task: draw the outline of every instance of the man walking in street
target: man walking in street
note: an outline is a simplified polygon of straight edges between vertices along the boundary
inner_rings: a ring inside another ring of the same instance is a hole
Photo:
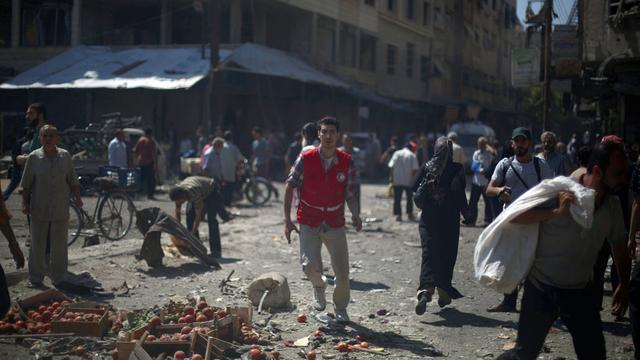
[[[261,127],[257,126],[253,128],[252,133],[254,140],[252,144],[252,162],[256,170],[258,176],[268,178],[269,172],[270,152],[268,142],[264,139],[263,135],[263,131]]]
[[[292,168],[286,183],[284,204],[285,234],[288,241],[293,230],[298,231],[290,216],[294,187],[300,190],[300,200],[297,211],[297,219],[300,226],[299,234],[300,240],[300,260],[304,272],[313,285],[313,308],[319,312],[326,308],[325,289],[327,285],[322,274],[321,249],[323,242],[331,257],[331,262],[335,276],[335,287],[333,298],[337,322],[348,322],[347,306],[350,300],[349,267],[349,257],[345,229],[344,208],[345,200],[351,212],[353,224],[357,232],[363,228],[355,196],[355,188],[357,172],[350,155],[336,148],[336,144],[339,137],[339,123],[334,117],[326,117],[319,121],[320,146],[303,152]]]
[[[555,149],[558,142],[555,133],[548,131],[542,133],[540,138],[543,151],[539,154],[537,156],[545,161],[554,173],[554,176],[569,176],[573,170],[571,163],[567,161],[566,157],[561,154]]]
[[[406,193],[406,211],[408,219],[414,221],[413,206],[412,187],[419,167],[416,155],[411,150],[411,144],[407,143],[404,148],[395,151],[388,164],[390,171],[390,175],[393,186],[394,201],[393,206],[393,215],[395,215],[397,221],[402,221],[402,213],[401,208],[402,194]]]
[[[152,136],[152,128],[146,128],[143,136],[139,139],[134,147],[133,151],[136,164],[141,168],[141,181],[144,187],[146,187],[147,198],[150,200],[155,200],[154,196],[156,181],[155,175],[157,168],[157,150],[155,142]]]
[[[216,216],[220,216],[223,221],[228,221],[231,217],[224,207],[223,200],[219,192],[215,186],[215,180],[207,177],[197,176],[192,176],[185,179],[174,187],[169,192],[169,197],[175,204],[175,216],[178,221],[181,221],[181,208],[183,203],[188,202],[186,216],[187,228],[195,236],[199,238],[199,227],[202,217],[204,211],[206,211],[209,231],[209,242],[211,255],[216,258],[221,258],[221,246],[219,226]]]
[[[128,151],[124,133],[122,129],[118,129],[115,133],[113,138],[110,142],[108,146],[108,154],[109,166],[118,167],[118,168],[127,169],[128,167]]]
[[[62,282],[67,271],[68,261],[67,244],[69,213],[69,204],[72,193],[75,200],[75,205],[79,207],[83,205],[80,195],[80,188],[70,155],[66,150],[56,147],[59,141],[58,130],[54,126],[46,125],[40,129],[40,142],[43,146],[29,154],[26,162],[21,185],[23,189],[23,213],[31,216],[30,230],[32,239],[29,254],[29,281],[35,286],[41,286],[48,263],[49,274],[54,285]],[[48,247],[51,253],[49,259],[44,259]]]
[[[606,359],[606,352],[596,286],[592,283],[594,265],[603,244],[606,240],[611,246],[621,283],[613,294],[613,310],[621,314],[625,313],[628,296],[630,261],[626,247],[626,232],[620,202],[613,193],[622,187],[626,181],[627,161],[622,144],[611,142],[604,142],[595,146],[586,174],[576,180],[585,187],[595,190],[595,208],[593,223],[590,229],[582,228],[569,213],[569,207],[576,197],[570,192],[560,192],[557,203],[549,207],[539,207],[525,212],[513,219],[512,223],[525,224],[539,224],[539,235],[533,264],[525,283],[515,351],[505,354],[502,358],[537,359],[549,330],[555,320],[560,317],[572,336],[574,348],[578,359]]]
[[[236,170],[238,163],[246,160],[239,149],[233,144],[227,142],[221,138],[215,138],[212,143],[212,147],[205,153],[205,164],[202,169],[219,184],[221,189],[223,201],[225,206],[230,206],[232,201],[234,191],[236,184]]]
[[[316,123],[310,122],[303,126],[301,133],[303,137],[301,153],[313,148],[319,146],[320,143],[318,137],[318,128]]]
[[[512,157],[502,159],[497,165],[495,169],[486,191],[488,196],[497,196],[504,205],[505,208],[511,203],[528,190],[536,185],[544,179],[553,178],[553,173],[543,160],[532,156],[530,149],[532,136],[530,130],[522,127],[518,127],[512,131],[512,145],[515,155]],[[518,293],[517,287],[511,294],[505,294],[501,303],[488,309],[489,312],[515,312]]]
[[[43,126],[47,123],[47,115],[46,108],[40,103],[34,103],[29,106],[25,115],[27,122],[28,127],[33,130],[33,135],[27,152],[22,155],[17,156],[17,162],[22,165],[25,163],[28,156],[31,152],[41,147],[42,145],[40,141],[40,131]]]
[[[472,170],[473,174],[471,188],[468,211],[462,224],[468,226],[475,226],[478,214],[478,204],[481,194],[484,201],[484,224],[485,226],[492,222],[494,218],[494,214],[492,206],[492,201],[486,193],[486,188],[488,183],[488,179],[486,175],[487,170],[490,168],[495,155],[488,150],[488,139],[481,136],[478,140],[478,149],[474,152],[472,162]]]

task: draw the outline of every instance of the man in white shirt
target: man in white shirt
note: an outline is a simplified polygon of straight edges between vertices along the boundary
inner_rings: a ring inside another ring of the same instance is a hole
[[[393,213],[396,217],[396,221],[402,221],[401,204],[402,196],[403,192],[406,193],[406,209],[407,215],[410,220],[414,220],[413,211],[412,190],[412,186],[419,168],[416,155],[410,150],[411,144],[407,143],[405,147],[395,152],[388,164],[392,181],[394,192],[394,202]]]
[[[486,172],[489,169],[494,158],[494,154],[487,149],[488,141],[485,137],[478,138],[478,149],[474,152],[471,165],[473,173],[470,198],[468,211],[462,224],[469,226],[475,226],[478,214],[478,202],[481,194],[485,203],[484,218],[484,222],[485,226],[492,222],[494,217],[492,206],[492,202],[486,193],[486,188],[489,181]]]
[[[122,168],[128,168],[128,152],[127,145],[124,140],[125,136],[123,131],[120,129],[115,132],[114,137],[111,141],[108,146],[108,150],[109,166],[117,167]]]
[[[203,169],[209,177],[216,179],[221,186],[222,195],[225,206],[230,206],[232,201],[233,195],[237,180],[236,177],[236,170],[238,163],[243,162],[245,158],[237,147],[230,142],[233,135],[229,132],[227,140],[220,138],[215,138],[212,143],[212,147],[207,150],[205,154],[205,159]]]
[[[462,164],[463,166],[465,165],[467,161],[463,148],[459,145],[457,144],[458,134],[455,132],[449,132],[447,136],[451,141],[452,139],[453,147],[453,162]]]

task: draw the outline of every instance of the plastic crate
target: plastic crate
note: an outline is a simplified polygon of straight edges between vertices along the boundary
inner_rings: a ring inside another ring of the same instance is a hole
[[[141,183],[140,178],[141,176],[139,168],[131,168],[125,169],[117,167],[107,166],[99,167],[99,176],[104,177],[109,177],[117,181],[120,187],[125,189],[134,190],[141,190]]]

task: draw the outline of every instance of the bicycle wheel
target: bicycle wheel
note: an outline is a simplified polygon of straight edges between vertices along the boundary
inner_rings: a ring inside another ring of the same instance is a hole
[[[101,202],[98,212],[98,217],[97,222],[101,232],[108,240],[118,240],[127,235],[132,225],[135,211],[135,207],[132,201],[126,193],[122,192],[112,192],[105,196]]]
[[[80,211],[76,206],[71,204],[69,207],[69,215],[68,238],[68,246],[70,246],[77,240],[80,235],[83,225],[83,220]]]
[[[261,179],[255,179],[255,180],[247,184],[245,190],[245,194],[247,198],[252,204],[257,205],[262,205],[266,203],[270,199],[271,195],[271,188],[269,184],[265,181]]]

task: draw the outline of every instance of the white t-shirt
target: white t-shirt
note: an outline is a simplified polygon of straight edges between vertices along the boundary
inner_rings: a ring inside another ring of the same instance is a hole
[[[413,185],[414,179],[414,174],[419,168],[419,167],[416,155],[410,150],[406,148],[401,148],[403,149],[395,151],[387,166],[393,170],[393,186],[404,186],[409,187]]]
[[[501,186],[507,186],[511,188],[511,201],[514,201],[525,192],[539,183],[535,167],[533,157],[528,163],[521,163],[514,157],[512,162],[510,158],[503,158],[497,165],[492,176],[492,181]],[[540,167],[540,181],[546,179],[553,178],[553,172],[543,159],[538,159]],[[525,187],[520,178],[526,183],[528,187]],[[520,177],[519,178],[514,172],[514,168]],[[512,167],[508,166],[511,161]],[[506,175],[506,180],[502,178]]]
[[[108,149],[109,165],[112,166],[126,169],[128,166],[127,155],[127,146],[124,141],[120,141],[115,137],[109,144]]]
[[[473,157],[474,162],[480,163],[480,170],[485,171],[490,167],[494,157],[492,153],[478,149],[474,152]],[[473,177],[473,181],[472,179],[473,184],[485,187],[488,183],[488,178],[484,175],[486,174],[478,172],[474,172]]]

